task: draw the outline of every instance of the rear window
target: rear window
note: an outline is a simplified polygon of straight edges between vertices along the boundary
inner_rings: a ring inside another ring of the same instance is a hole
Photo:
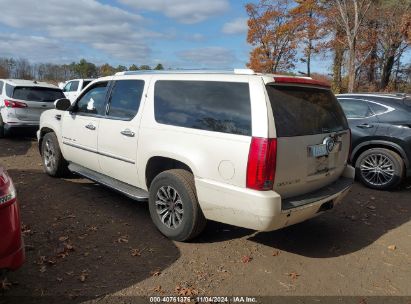
[[[36,87],[16,87],[13,92],[12,98],[16,99],[29,101],[48,102],[54,102],[56,99],[65,98],[63,92],[59,89],[46,88]]]
[[[278,137],[288,137],[310,135],[341,131],[349,128],[344,114],[335,97],[330,90],[308,87],[302,87],[282,85],[267,85],[267,91],[274,115],[277,134]]]
[[[242,135],[251,135],[251,109],[249,87],[248,83],[225,82],[209,81],[157,81],[155,87],[155,95],[154,99],[155,111],[155,118],[157,122],[164,124],[197,129],[226,133]]]

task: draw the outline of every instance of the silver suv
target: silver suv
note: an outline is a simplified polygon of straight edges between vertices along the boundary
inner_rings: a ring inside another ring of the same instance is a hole
[[[62,90],[55,86],[44,82],[31,81],[27,80],[7,79],[0,79],[0,138],[8,134],[12,129],[21,128],[38,129],[40,116],[43,111],[54,108],[54,102],[56,99],[65,98]]]

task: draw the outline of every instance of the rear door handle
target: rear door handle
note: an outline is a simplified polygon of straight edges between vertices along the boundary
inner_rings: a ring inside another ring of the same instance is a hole
[[[120,132],[120,133],[125,136],[132,137],[136,136],[135,135],[135,133],[129,129],[126,129]]]
[[[371,124],[363,123],[365,124],[357,125],[358,128],[366,129],[368,128],[372,128],[375,126],[373,125],[369,125]]]
[[[90,123],[91,124],[86,125],[85,127],[90,130],[96,130],[96,127],[94,125]]]

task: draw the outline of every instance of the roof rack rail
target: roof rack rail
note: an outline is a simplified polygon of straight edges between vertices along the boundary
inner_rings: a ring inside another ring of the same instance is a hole
[[[235,74],[248,75],[252,75],[256,74],[253,70],[249,69],[245,69],[223,70],[206,70],[208,69],[198,70],[183,69],[179,70],[147,70],[127,71],[119,72],[115,73],[116,76],[129,75],[133,75],[156,74]]]

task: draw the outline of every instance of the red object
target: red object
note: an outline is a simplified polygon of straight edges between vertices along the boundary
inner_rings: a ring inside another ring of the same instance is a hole
[[[329,84],[325,82],[308,78],[296,77],[280,76],[276,76],[275,78],[274,76],[275,83],[280,83],[297,84],[301,84],[314,85],[329,88],[331,88],[330,84]]]
[[[0,167],[0,269],[16,270],[24,263],[25,255],[24,246],[21,233],[21,226],[19,210],[14,185],[6,170]]]
[[[253,137],[251,142],[248,160],[247,169],[247,175],[246,186],[251,189],[263,191],[268,190],[272,190],[274,183],[276,168],[277,144],[277,139],[259,138]]]
[[[4,103],[6,107],[11,108],[24,108],[28,107],[27,104],[22,102],[9,100],[4,100]]]

